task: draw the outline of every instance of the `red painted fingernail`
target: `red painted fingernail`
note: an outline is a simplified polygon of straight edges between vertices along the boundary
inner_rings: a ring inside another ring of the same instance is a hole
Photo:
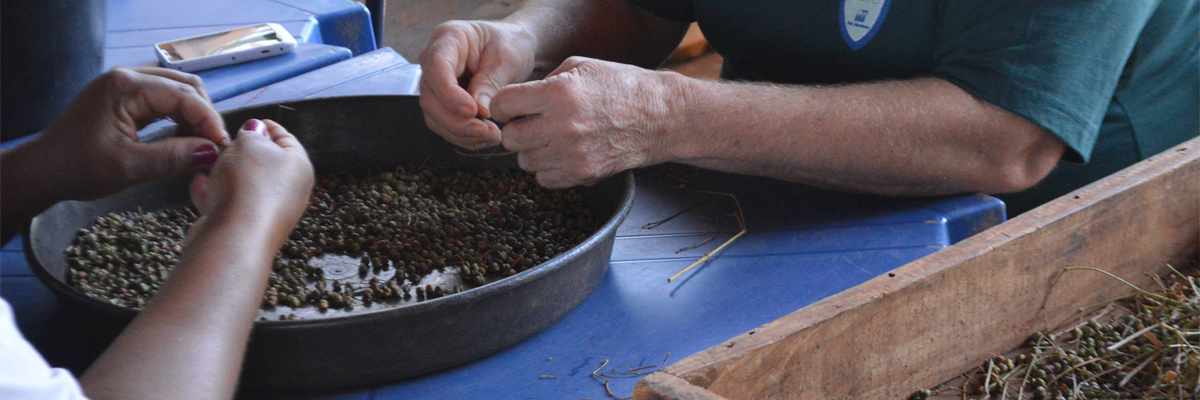
[[[243,124],[242,130],[248,130],[257,132],[261,134],[265,137],[269,137],[266,131],[266,125],[261,121],[257,119],[250,119]]]
[[[205,144],[196,148],[193,154],[193,165],[196,167],[205,167],[212,166],[216,161],[218,157],[218,153],[216,147],[210,144]]]

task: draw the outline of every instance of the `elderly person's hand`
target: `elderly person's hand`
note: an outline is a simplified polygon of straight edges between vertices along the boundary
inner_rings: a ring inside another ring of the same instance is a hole
[[[492,122],[478,117],[489,118],[492,114],[489,109],[492,97],[506,84],[522,81],[530,75],[534,67],[535,44],[532,35],[518,25],[500,22],[472,21],[451,21],[439,25],[419,58],[423,73],[420,82],[420,100],[428,126],[451,143],[470,149],[479,149],[500,144],[500,129]]]
[[[507,86],[496,95],[492,102],[492,115],[495,120],[505,122],[502,135],[504,148],[518,152],[519,167],[536,174],[538,182],[545,187],[558,188],[593,184],[604,178],[628,169],[656,164],[667,160],[664,151],[668,147],[666,131],[676,113],[672,111],[683,99],[681,90],[676,89],[674,82],[679,75],[672,72],[652,71],[629,65],[579,57],[571,57],[545,79]]]

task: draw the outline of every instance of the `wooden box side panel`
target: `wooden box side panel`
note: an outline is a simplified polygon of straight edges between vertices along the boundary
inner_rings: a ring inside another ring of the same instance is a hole
[[[656,379],[657,390],[640,381],[634,397],[674,399],[663,387],[690,384],[708,394],[734,399],[805,398],[898,398],[976,366],[990,355],[1017,347],[1031,331],[1051,329],[1083,309],[1128,293],[1130,289],[1110,277],[1093,271],[1064,271],[1065,267],[1091,267],[1105,270],[1141,285],[1149,283],[1147,272],[1161,272],[1167,264],[1195,260],[1200,239],[1200,138],[1192,140],[967,240],[895,270],[895,277],[881,276],[669,366]],[[675,387],[673,393],[689,393]]]

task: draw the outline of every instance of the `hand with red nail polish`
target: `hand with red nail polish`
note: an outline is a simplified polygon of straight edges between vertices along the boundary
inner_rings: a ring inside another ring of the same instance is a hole
[[[281,244],[305,210],[314,180],[313,168],[303,147],[287,130],[273,121],[252,119],[244,124],[232,144],[217,158],[209,171],[200,173],[193,179],[191,190],[193,202],[202,215],[202,221],[213,215],[236,215],[234,223],[267,224]]]
[[[135,68],[115,68],[99,76],[83,89],[65,111],[54,120],[47,129],[28,141],[3,153],[0,175],[4,188],[0,202],[6,209],[6,219],[21,214],[33,215],[61,200],[87,200],[106,196],[137,183],[200,170],[214,163],[219,149],[227,145],[229,140],[221,117],[213,108],[200,79],[194,75],[162,68],[139,67]],[[141,142],[137,134],[139,129],[160,118],[169,116],[180,125],[179,136],[151,142]]]
[[[243,125],[241,129],[243,131],[250,131],[255,132],[265,137],[269,137],[267,131],[266,126],[261,120],[255,119],[251,119],[246,121]]]
[[[212,166],[216,161],[219,154],[216,146],[209,144],[205,144],[196,148],[196,149],[192,156],[193,166],[197,168],[204,168]]]
[[[231,144],[216,159],[211,168],[194,176],[190,190],[193,200],[201,215],[188,231],[183,250],[171,274],[152,301],[78,380],[88,396],[118,393],[118,398],[233,398],[246,344],[267,283],[273,259],[305,210],[313,183],[313,168],[302,145],[280,125],[268,120],[253,120],[245,124]]]
[[[31,140],[0,153],[0,222],[5,243],[32,218],[60,200],[98,198],[139,182],[197,171],[189,191],[201,216],[190,229],[178,262],[151,301],[74,383],[68,378],[56,380],[41,393],[83,393],[92,398],[233,398],[253,321],[267,283],[273,258],[305,210],[313,183],[313,168],[302,145],[280,125],[268,120],[249,120],[234,141],[228,140],[221,117],[214,111],[196,76],[157,68],[117,69],[93,81],[48,129]],[[136,131],[156,118],[168,115],[181,124],[182,135],[149,143],[139,142]],[[48,369],[43,362],[31,366],[18,358],[16,368]],[[23,348],[9,337],[0,340],[0,348]],[[0,330],[17,328],[0,325]]]

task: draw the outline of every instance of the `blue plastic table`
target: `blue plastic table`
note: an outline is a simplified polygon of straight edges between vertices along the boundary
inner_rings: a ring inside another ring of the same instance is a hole
[[[217,101],[335,63],[375,49],[376,44],[366,7],[351,0],[218,0],[196,1],[114,0],[108,2],[105,69],[117,66],[153,66],[159,63],[152,49],[154,43],[263,22],[278,22],[301,42],[293,54],[198,73],[205,81],[210,97]]]
[[[618,231],[610,268],[595,292],[579,307],[549,329],[513,347],[480,360],[443,371],[350,393],[308,394],[301,397],[352,399],[442,399],[457,398],[554,399],[607,398],[603,384],[589,376],[607,358],[609,369],[625,364],[633,368],[661,363],[670,352],[669,364],[952,244],[1004,220],[1004,203],[983,195],[926,198],[895,198],[837,193],[773,180],[704,171],[684,166],[669,165],[638,171],[636,206]],[[218,103],[219,109],[293,98],[339,95],[413,92],[419,70],[389,49],[383,49]],[[21,329],[51,361],[70,360],[71,340],[86,340],[86,335],[55,332],[53,315],[58,308],[50,292],[29,275],[19,249],[10,245],[0,252],[0,291],[14,306]],[[665,280],[739,230],[732,214],[737,212],[731,197],[697,192],[704,190],[736,194],[743,209],[748,233],[715,258],[670,284]],[[612,391],[628,397],[637,378],[613,379]],[[251,398],[297,398],[298,394],[251,394]],[[685,210],[682,214],[651,229],[644,226]],[[716,232],[716,238],[694,249],[677,251],[710,238]]]
[[[273,22],[281,24],[300,42],[324,44],[348,48],[356,56],[376,49],[376,42],[366,7],[352,0],[200,0],[178,1],[146,0],[108,0],[108,9],[106,46],[110,52],[169,40],[258,23]]]
[[[363,5],[352,0],[201,0],[179,1],[143,0],[112,0],[107,2],[104,70],[119,66],[158,66],[159,62],[152,47],[154,43],[263,22],[278,22],[300,41],[294,53],[196,73],[205,81],[210,99],[218,101],[348,59],[353,56],[375,50],[376,44],[367,9]],[[27,129],[40,129],[37,125]],[[26,140],[27,136],[14,141]]]

